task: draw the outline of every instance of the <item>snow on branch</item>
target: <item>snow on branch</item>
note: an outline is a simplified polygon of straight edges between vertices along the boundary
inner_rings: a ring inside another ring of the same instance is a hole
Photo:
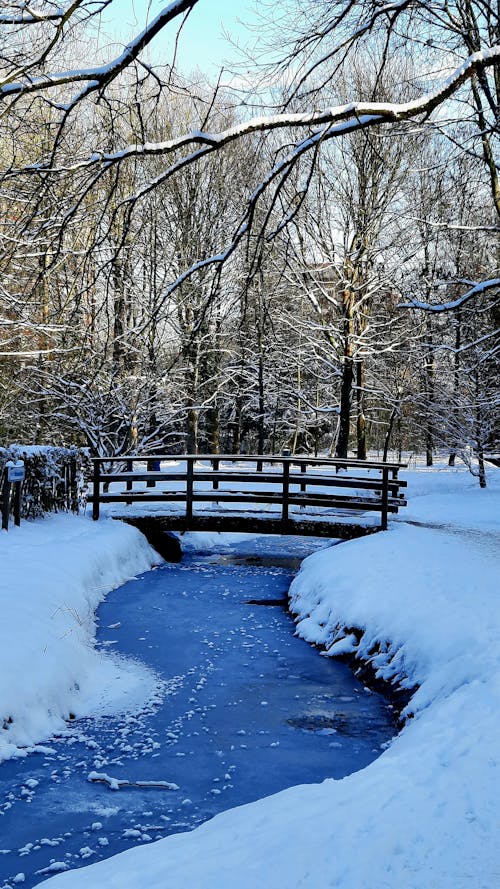
[[[479,70],[494,66],[500,59],[500,43],[489,49],[472,54],[437,87],[419,98],[404,103],[390,102],[353,102],[312,111],[271,115],[260,115],[216,133],[194,130],[175,138],[160,142],[149,142],[129,145],[113,153],[97,152],[71,166],[49,169],[39,163],[26,168],[28,172],[72,172],[86,167],[105,164],[109,166],[119,163],[128,158],[165,155],[195,144],[215,151],[243,137],[259,132],[298,127],[322,128],[342,123],[351,130],[387,123],[395,123],[413,119],[422,115],[428,116]],[[128,62],[116,60],[113,66],[62,75],[64,81],[52,80],[50,85],[71,80],[94,79],[98,81],[110,67],[115,76],[114,65],[121,64],[120,71]],[[329,133],[329,138],[343,134],[347,131],[339,127]],[[177,5],[187,6],[192,4],[178,0]],[[195,151],[193,158],[199,157]]]
[[[101,88],[113,80],[134,61],[164,27],[177,17],[192,10],[199,0],[174,0],[158,14],[154,20],[149,24],[126,46],[121,54],[105,65],[92,68],[71,70],[17,80],[11,82],[7,79],[0,87],[0,97],[9,97],[21,94],[38,93],[51,88],[79,82],[88,82],[88,88],[79,94],[79,99],[94,89]],[[67,11],[60,16],[61,21],[67,15]]]
[[[437,313],[449,311],[459,308],[471,299],[489,290],[500,287],[500,278],[495,278],[477,283],[464,294],[455,300],[449,302],[436,305],[416,300],[400,304],[398,308],[410,308],[433,312]]]
[[[64,15],[64,9],[60,8],[56,9],[51,12],[45,13],[38,12],[24,5],[18,13],[14,13],[8,14],[4,13],[0,14],[0,25],[7,25],[11,26],[37,24],[44,22],[49,22],[60,21]]]

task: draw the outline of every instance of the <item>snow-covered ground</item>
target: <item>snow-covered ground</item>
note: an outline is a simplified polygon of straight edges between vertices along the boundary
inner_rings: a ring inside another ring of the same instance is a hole
[[[365,769],[342,780],[297,787],[218,816],[192,832],[179,834],[47,881],[55,889],[105,886],[109,889],[180,889],[253,889],[260,884],[268,889],[335,887],[347,889],[493,889],[500,884],[500,754],[500,611],[498,607],[500,471],[490,470],[488,490],[482,492],[466,470],[421,470],[407,472],[409,507],[392,523],[388,532],[320,551],[307,559],[291,590],[300,635],[327,647],[329,655],[347,649],[373,659],[384,678],[420,687],[407,707],[408,722],[382,756]],[[58,548],[49,529],[50,556],[40,547],[36,566],[29,562],[36,546],[35,526],[25,525],[6,542],[11,553],[7,587],[27,589],[18,579],[24,573],[44,601],[46,585],[52,585],[51,616],[61,610],[67,623],[55,634],[44,609],[38,635],[60,643],[66,698],[57,715],[60,720],[79,701],[73,685],[85,686],[82,676],[76,677],[77,655],[72,636],[76,636],[92,690],[96,656],[87,646],[92,630],[90,612],[108,587],[149,566],[152,552],[137,536],[122,537],[122,526],[109,521],[105,547],[111,564],[107,576],[99,576],[104,557],[90,522],[82,519],[79,533],[63,530],[77,519],[55,518],[60,525]],[[58,684],[47,667],[28,684],[15,678],[38,672],[32,656],[16,650],[7,626],[4,657],[18,660],[11,673],[18,695],[10,700],[25,720],[34,700],[58,700]],[[65,590],[71,549],[77,566],[76,606]],[[32,594],[15,617],[28,625],[37,603]],[[12,605],[5,627],[14,621]]]
[[[21,754],[63,727],[67,718],[137,707],[155,691],[159,680],[141,665],[98,652],[93,647],[95,609],[109,591],[160,560],[136,528],[108,520],[98,526],[87,518],[60,514],[40,520],[22,522],[21,527],[0,532],[0,760]]]

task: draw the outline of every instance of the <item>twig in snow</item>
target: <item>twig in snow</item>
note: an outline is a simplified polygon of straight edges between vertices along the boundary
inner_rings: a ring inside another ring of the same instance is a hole
[[[105,784],[112,790],[118,790],[125,787],[151,788],[169,790],[174,791],[179,789],[178,785],[174,783],[165,781],[130,781],[126,779],[119,779],[111,777],[105,773],[92,772],[88,774],[87,780],[92,783],[101,783]]]

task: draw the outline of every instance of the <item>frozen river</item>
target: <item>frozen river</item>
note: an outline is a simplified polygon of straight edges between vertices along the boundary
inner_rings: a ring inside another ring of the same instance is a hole
[[[293,635],[295,627],[284,605],[293,573],[302,558],[325,542],[296,538],[259,537],[205,552],[197,551],[193,542],[179,565],[166,564],[113,591],[99,610],[98,644],[148,664],[166,683],[158,699],[139,715],[76,721],[63,736],[47,741],[42,752],[0,765],[0,888],[37,885],[52,873],[109,856],[136,844],[154,841],[173,832],[189,830],[219,812],[299,783],[319,782],[328,777],[340,778],[369,764],[395,732],[392,709],[380,696],[367,692],[346,666],[324,657]],[[132,782],[167,782],[178,787],[122,787],[118,790],[87,780],[92,771]]]

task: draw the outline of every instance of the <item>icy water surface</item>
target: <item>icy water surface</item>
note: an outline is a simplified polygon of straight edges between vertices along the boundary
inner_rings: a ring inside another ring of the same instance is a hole
[[[327,777],[340,778],[369,764],[395,732],[391,706],[359,685],[346,666],[320,656],[316,650],[293,636],[294,625],[283,604],[294,572],[301,559],[324,542],[295,538],[261,537],[221,548],[223,553],[188,551],[179,565],[164,565],[111,593],[99,611],[99,644],[147,663],[167,682],[162,696],[139,715],[79,721],[69,725],[67,733],[46,743],[38,753],[0,765],[0,888],[32,887],[59,870],[85,865],[139,843],[148,843],[171,833],[191,829],[221,811],[300,783],[318,782]],[[167,782],[178,787],[122,787],[118,790],[87,780],[92,771],[132,782]]]

